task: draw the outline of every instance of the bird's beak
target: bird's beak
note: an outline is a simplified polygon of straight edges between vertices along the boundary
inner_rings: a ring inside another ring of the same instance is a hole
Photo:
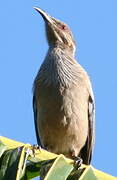
[[[51,17],[41,9],[37,7],[34,7],[35,10],[41,14],[41,15],[45,21],[51,23],[49,24],[53,24],[53,21]]]

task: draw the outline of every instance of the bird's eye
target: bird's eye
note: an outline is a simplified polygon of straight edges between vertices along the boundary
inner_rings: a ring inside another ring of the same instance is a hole
[[[67,26],[66,25],[62,25],[59,27],[63,30],[68,30]]]
[[[64,25],[62,25],[62,29],[65,30],[66,30],[66,26]]]

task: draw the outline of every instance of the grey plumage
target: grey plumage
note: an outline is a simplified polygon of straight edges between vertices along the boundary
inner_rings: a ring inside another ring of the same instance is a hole
[[[39,71],[35,79],[33,89],[34,96],[33,97],[33,106],[36,132],[38,144],[49,151],[60,154],[61,153],[71,158],[79,156],[83,159],[83,163],[88,164],[90,163],[94,141],[94,110],[95,112],[94,103],[94,98],[91,85],[90,80],[85,70],[77,62],[74,57],[75,49],[75,43],[71,32],[67,25],[62,22],[51,17],[39,8],[34,8],[43,16],[46,26],[46,31],[49,48],[48,52],[44,61],[41,66]]]

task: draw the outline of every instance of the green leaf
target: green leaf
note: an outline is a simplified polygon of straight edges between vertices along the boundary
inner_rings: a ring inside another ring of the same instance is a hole
[[[40,174],[41,163],[42,164],[41,162],[36,163],[32,162],[28,162],[26,166],[25,173],[24,177],[28,179],[31,179],[39,176]]]
[[[5,145],[0,141],[0,157],[1,157],[3,153],[7,150],[7,146]]]
[[[84,171],[80,177],[79,180],[99,180],[95,175],[91,166],[88,166]]]
[[[21,179],[21,178],[25,172],[25,169],[28,156],[32,153],[32,152],[29,147],[28,148],[26,144],[25,146],[21,147],[21,152],[18,165],[16,179],[17,180]]]
[[[1,142],[8,147],[6,148],[8,149],[12,149],[26,145],[24,143],[18,142],[2,136],[0,136],[0,142]]]
[[[117,178],[96,169],[91,166],[82,165],[79,170],[73,169],[74,160],[66,158],[62,155],[58,155],[36,147],[29,145],[31,144],[26,144],[9,139],[5,137],[0,136],[0,180],[28,180],[38,176],[45,171],[46,173],[45,180],[63,180],[67,179],[72,180],[113,180],[117,179]],[[48,174],[46,170],[50,170],[48,172]]]
[[[98,177],[99,180],[117,180],[117,177],[115,177],[113,176],[98,170],[92,167],[93,170],[96,177]]]
[[[19,180],[22,176],[24,172],[27,158],[29,154],[26,150],[27,150],[25,146],[22,147],[21,147],[11,150],[7,150],[3,155],[0,160],[1,163],[0,164],[1,165],[0,172],[0,180],[8,180],[9,178],[13,180]]]
[[[82,173],[84,172],[85,168],[81,166],[80,168],[76,170],[76,168],[73,169],[73,170],[68,177],[67,180],[78,180]]]
[[[16,180],[16,177],[17,167],[19,156],[19,150],[17,149],[13,150],[9,150],[4,153],[0,160],[1,164],[0,173],[0,180],[8,180],[10,176],[10,179],[15,180]]]
[[[63,180],[67,179],[68,176],[73,169],[73,164],[71,164],[67,162],[65,157],[63,155],[59,155],[55,161],[54,162],[47,174],[44,180],[56,180],[54,179],[59,180]]]

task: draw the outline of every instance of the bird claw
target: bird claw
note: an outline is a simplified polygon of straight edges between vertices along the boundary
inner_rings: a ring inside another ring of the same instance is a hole
[[[41,150],[42,149],[41,146],[40,146],[36,144],[34,144],[33,147],[33,149],[37,150]]]
[[[79,169],[83,162],[83,160],[79,157],[74,157],[74,163],[75,169]]]

